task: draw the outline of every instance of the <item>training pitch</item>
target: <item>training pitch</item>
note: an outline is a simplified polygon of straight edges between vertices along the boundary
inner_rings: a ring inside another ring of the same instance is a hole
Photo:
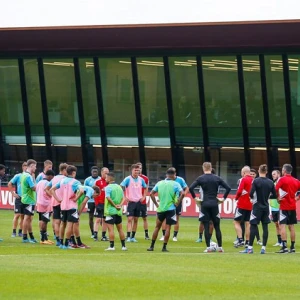
[[[255,243],[254,248],[254,254],[239,254],[240,249],[232,247],[235,236],[232,220],[221,220],[221,227],[223,238],[223,247],[226,253],[204,253],[205,243],[194,243],[198,236],[198,218],[181,218],[180,229],[177,242],[173,242],[171,237],[168,245],[169,253],[161,253],[162,242],[157,240],[154,252],[146,252],[151,242],[145,240],[141,219],[136,237],[139,243],[127,243],[128,252],[121,251],[121,245],[117,234],[115,241],[116,252],[104,252],[105,248],[109,247],[109,242],[96,242],[91,239],[88,224],[87,214],[81,215],[81,235],[83,242],[89,245],[91,249],[62,250],[54,245],[22,244],[20,237],[11,238],[11,227],[13,212],[1,210],[0,215],[0,237],[4,239],[0,244],[0,299],[139,299],[267,299],[281,299],[291,297],[295,298],[300,297],[300,288],[298,283],[300,255],[298,253],[292,254],[274,254],[279,248],[271,246],[277,241],[274,224],[270,224],[269,241],[267,247],[267,253],[263,255],[259,254],[260,246]],[[33,223],[35,237],[39,239],[38,222],[38,217],[36,213]],[[155,217],[149,215],[149,234],[153,233]],[[48,227],[49,239],[53,239],[52,227]],[[126,235],[126,217],[123,216],[123,229]],[[296,225],[296,234],[300,231]],[[260,226],[260,232],[262,237],[262,230]]]

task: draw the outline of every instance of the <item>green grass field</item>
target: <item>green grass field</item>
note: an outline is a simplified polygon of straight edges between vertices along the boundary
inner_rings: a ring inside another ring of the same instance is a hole
[[[156,242],[155,252],[147,252],[150,242],[144,240],[142,225],[139,229],[137,235],[138,243],[127,243],[128,251],[123,253],[118,237],[115,243],[116,251],[107,253],[103,250],[108,247],[109,242],[94,242],[90,237],[86,213],[81,218],[81,235],[84,242],[92,247],[89,249],[62,250],[54,246],[35,244],[21,244],[21,238],[11,238],[11,223],[13,215],[13,211],[0,211],[0,237],[4,239],[0,244],[0,299],[141,299],[210,299],[264,299],[268,297],[275,299],[291,297],[295,298],[300,297],[300,288],[298,284],[299,265],[300,259],[299,254],[275,254],[276,248],[271,246],[276,242],[276,237],[274,225],[270,225],[269,243],[266,256],[259,254],[260,246],[255,244],[253,255],[241,254],[232,245],[235,235],[231,220],[222,220],[221,226],[223,237],[225,253],[202,253],[205,248],[205,243],[194,243],[197,237],[198,223],[197,218],[182,218],[180,231],[178,235],[178,242],[170,241],[168,247],[169,253],[161,253],[161,241]],[[155,217],[149,216],[149,232],[153,232]],[[37,223],[38,218],[35,214],[34,221],[34,235],[39,238]],[[124,217],[123,229],[125,229],[126,217]]]

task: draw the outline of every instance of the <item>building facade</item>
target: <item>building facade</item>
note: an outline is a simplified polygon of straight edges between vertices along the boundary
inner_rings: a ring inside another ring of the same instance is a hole
[[[246,164],[257,169],[260,164],[267,163],[270,169],[279,168],[285,163],[291,163],[294,167],[294,175],[300,175],[300,124],[300,75],[299,71],[300,39],[296,34],[300,28],[300,22],[274,22],[218,24],[189,24],[141,26],[113,26],[0,30],[0,40],[5,42],[0,44],[0,141],[0,162],[9,167],[11,173],[20,171],[22,162],[28,158],[33,158],[39,162],[39,170],[44,160],[51,159],[56,167],[61,161],[77,165],[79,178],[88,176],[91,165],[107,166],[118,174],[118,181],[128,174],[130,165],[140,160],[152,186],[165,172],[167,167],[175,166],[180,176],[185,176],[189,184],[201,173],[201,164],[205,161],[211,161],[216,171],[234,187],[240,175],[240,169]]]

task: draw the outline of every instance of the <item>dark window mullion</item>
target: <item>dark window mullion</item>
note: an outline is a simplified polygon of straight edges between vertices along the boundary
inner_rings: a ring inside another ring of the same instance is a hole
[[[295,148],[294,131],[293,117],[292,108],[292,102],[291,97],[290,82],[289,71],[288,58],[287,54],[282,54],[283,68],[284,83],[285,95],[286,111],[287,119],[287,127],[288,131],[289,147],[290,160],[291,164],[293,167],[293,175],[297,177],[296,158]]]
[[[40,88],[41,101],[42,109],[43,120],[45,139],[47,158],[48,159],[52,160],[51,141],[50,129],[49,120],[48,109],[46,91],[45,81],[44,72],[43,62],[42,58],[38,58],[38,69]]]
[[[244,80],[243,68],[242,57],[241,55],[237,55],[238,78],[239,86],[240,101],[241,115],[242,126],[243,136],[244,150],[245,164],[251,166],[249,139],[249,134],[247,118],[246,105],[245,95]]]
[[[99,120],[99,124],[101,140],[102,150],[103,166],[104,166],[108,167],[109,163],[108,158],[107,139],[106,132],[104,114],[104,109],[102,92],[101,79],[99,66],[99,62],[97,57],[93,57],[94,65],[94,70],[95,80],[97,99],[98,116]]]
[[[272,143],[271,134],[270,121],[268,105],[268,94],[267,87],[266,72],[264,55],[260,54],[259,56],[260,66],[261,89],[262,90],[263,110],[265,130],[265,136],[267,153],[268,169],[271,170],[274,168],[274,164],[272,152]]]
[[[143,132],[141,108],[140,99],[138,80],[138,71],[137,67],[136,58],[135,57],[131,57],[131,66],[132,74],[133,86],[134,96],[135,106],[136,122],[138,138],[139,150],[139,154],[140,160],[143,165],[143,172],[146,176],[147,175],[146,162],[144,138]]]
[[[5,143],[2,131],[2,126],[1,117],[0,120],[0,163],[3,164],[4,164],[4,143]]]
[[[26,139],[27,157],[29,158],[33,158],[32,140],[31,137],[30,119],[29,114],[28,101],[27,94],[25,77],[24,62],[22,58],[19,58],[18,60],[19,72],[20,84],[22,100],[22,104],[24,121],[24,126]]]
[[[176,141],[175,132],[174,117],[173,113],[172,96],[171,89],[170,74],[168,57],[164,56],[163,58],[164,66],[164,77],[165,81],[166,97],[168,113],[169,129],[170,141],[171,145],[172,165],[174,167],[178,170],[178,162],[176,158],[176,152],[177,154],[176,147]]]
[[[197,71],[199,95],[200,109],[201,118],[202,126],[203,139],[204,151],[204,157],[205,161],[209,161],[211,160],[210,156],[209,143],[209,138],[207,122],[206,108],[205,99],[204,84],[203,73],[202,60],[201,56],[197,56]]]
[[[75,81],[76,91],[77,101],[78,113],[80,130],[81,144],[83,163],[85,177],[86,175],[87,177],[90,172],[89,171],[88,148],[89,146],[87,142],[85,123],[84,116],[84,110],[82,96],[81,81],[79,63],[79,59],[77,58],[73,58],[74,66],[74,71]]]

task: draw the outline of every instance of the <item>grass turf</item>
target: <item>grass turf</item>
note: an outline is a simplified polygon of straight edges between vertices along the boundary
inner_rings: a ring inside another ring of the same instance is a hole
[[[244,299],[262,299],[268,297],[275,299],[289,296],[294,297],[300,296],[300,289],[297,278],[299,271],[300,254],[275,254],[276,248],[271,246],[276,242],[276,235],[274,225],[270,224],[269,244],[265,255],[259,254],[260,246],[255,245],[253,255],[237,253],[242,249],[235,249],[232,243],[235,237],[232,220],[222,220],[221,224],[225,253],[203,253],[205,243],[195,243],[198,233],[198,222],[196,218],[181,218],[180,229],[177,242],[170,241],[168,245],[169,253],[161,253],[162,242],[157,240],[154,252],[146,252],[151,242],[145,241],[141,221],[137,234],[138,243],[127,243],[128,251],[123,253],[118,237],[115,242],[116,251],[107,253],[103,250],[109,246],[109,242],[94,242],[90,237],[87,214],[83,214],[81,218],[81,234],[83,242],[91,246],[91,249],[62,250],[55,246],[35,244],[21,244],[21,237],[11,238],[11,223],[13,215],[13,211],[0,211],[0,237],[4,239],[0,244],[0,299],[87,299],[91,298],[98,299],[106,298],[113,299],[194,299],[231,299],[235,298]],[[149,215],[149,234],[153,233],[155,217]],[[37,214],[34,218],[34,233],[38,238]],[[125,231],[126,217],[123,217]],[[52,233],[50,225],[48,232]]]

